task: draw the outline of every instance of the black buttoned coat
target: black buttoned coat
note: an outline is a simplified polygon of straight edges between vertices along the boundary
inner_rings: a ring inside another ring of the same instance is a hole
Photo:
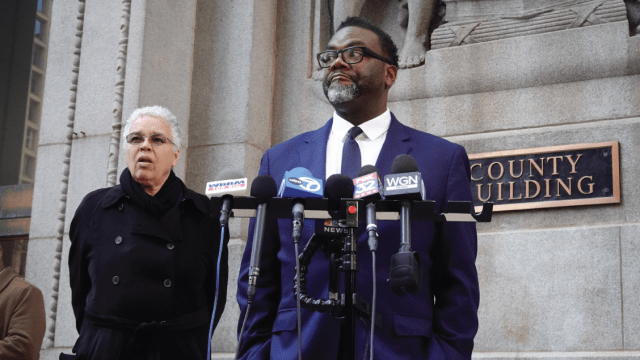
[[[70,240],[69,265],[73,307],[79,337],[73,349],[79,359],[172,359],[205,359],[210,321],[213,310],[216,285],[216,273],[220,242],[220,227],[217,218],[211,217],[209,199],[182,186],[182,195],[176,205],[158,220],[138,205],[118,186],[93,191],[85,197],[76,212],[70,227]],[[223,245],[220,267],[219,290],[215,321],[216,326],[225,305],[228,274],[227,257],[227,243]]]

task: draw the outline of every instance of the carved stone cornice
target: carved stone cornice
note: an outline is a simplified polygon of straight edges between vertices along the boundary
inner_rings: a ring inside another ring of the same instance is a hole
[[[475,19],[468,19],[461,21],[454,21],[442,25],[433,32],[431,38],[431,50],[470,44],[479,43],[515,37],[545,33],[618,21],[627,21],[627,13],[624,1],[620,0],[572,0],[517,15]]]

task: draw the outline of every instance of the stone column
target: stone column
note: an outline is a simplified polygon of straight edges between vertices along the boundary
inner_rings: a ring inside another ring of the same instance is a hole
[[[257,175],[262,154],[271,144],[272,105],[276,43],[276,0],[233,1],[198,1],[197,9],[196,32],[193,66],[193,85],[191,93],[191,117],[189,125],[189,149],[186,178],[189,187],[199,192],[204,192],[206,183],[215,179],[218,173],[227,168],[238,170],[251,180]],[[239,312],[235,298],[237,275],[247,236],[247,221],[231,220],[231,239],[229,246],[229,283],[226,309],[214,335],[212,350],[228,354],[231,360],[236,346],[236,331]]]

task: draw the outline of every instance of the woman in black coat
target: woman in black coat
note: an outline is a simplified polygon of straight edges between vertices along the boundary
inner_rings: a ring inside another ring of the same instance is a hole
[[[218,220],[210,212],[209,199],[186,188],[184,184],[172,171],[178,160],[182,135],[175,118],[167,109],[155,106],[136,110],[130,117],[124,130],[127,167],[121,174],[119,185],[94,191],[86,196],[78,208],[71,224],[69,263],[73,305],[79,337],[73,349],[77,360],[119,359],[190,360],[206,359],[210,328],[216,294],[216,279],[219,274],[216,311],[213,327],[217,325],[225,305],[228,272],[226,243],[222,243]]]

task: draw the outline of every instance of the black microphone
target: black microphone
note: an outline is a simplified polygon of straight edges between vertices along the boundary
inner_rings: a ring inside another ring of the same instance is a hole
[[[354,185],[353,181],[349,176],[341,174],[334,174],[327,179],[324,191],[325,196],[328,200],[328,211],[332,219],[338,220],[346,218],[346,209],[341,207],[341,199],[346,198],[353,198],[354,190]]]
[[[252,303],[254,299],[256,291],[256,285],[260,270],[260,265],[261,247],[264,235],[268,203],[269,199],[277,196],[277,186],[275,181],[270,175],[259,175],[253,181],[251,189],[251,195],[257,199],[257,208],[253,239],[250,262],[247,295],[247,302]]]
[[[390,175],[385,176],[385,182],[384,193],[386,198],[400,200],[401,204],[400,218],[401,222],[401,246],[399,252],[391,257],[390,286],[393,292],[399,296],[411,293],[417,293],[421,287],[421,262],[419,253],[411,250],[411,225],[410,220],[411,200],[424,200],[424,184],[415,159],[409,155],[403,154],[396,157],[393,162]]]
[[[370,165],[365,165],[360,169],[354,182],[355,187],[354,196],[356,199],[360,198],[366,201],[366,215],[367,225],[366,230],[369,236],[368,244],[371,251],[376,251],[378,244],[377,222],[376,215],[376,201],[382,198],[383,189],[378,169],[374,166]]]
[[[231,210],[233,206],[233,196],[244,196],[246,193],[247,185],[246,187],[247,179],[239,170],[225,169],[217,176],[216,181],[208,183],[206,194],[209,196],[220,196],[222,201],[219,220],[222,227],[227,227]]]

